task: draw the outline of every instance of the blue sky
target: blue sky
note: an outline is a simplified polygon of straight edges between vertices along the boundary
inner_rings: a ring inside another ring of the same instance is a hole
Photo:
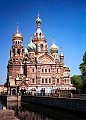
[[[28,44],[30,40],[30,35],[34,33],[36,30],[36,26],[35,21],[37,17],[39,10],[40,17],[42,20],[42,26],[41,26],[46,38],[48,43],[48,47],[50,47],[52,43],[52,36],[54,36],[55,40],[54,39],[55,44],[62,48],[62,50],[65,56],[65,63],[71,70],[71,76],[73,76],[75,74],[81,74],[79,69],[79,65],[82,61],[82,57],[86,49],[86,0],[0,0],[0,84],[2,84],[6,81],[7,71],[7,66],[10,54],[10,49],[12,45],[12,35],[15,33],[16,29],[16,24],[18,21],[20,32],[22,33],[24,41],[23,40],[24,45],[26,40],[26,44]]]

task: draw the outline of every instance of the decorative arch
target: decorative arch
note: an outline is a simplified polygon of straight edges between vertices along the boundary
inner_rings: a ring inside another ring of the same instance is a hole
[[[52,56],[48,54],[45,54],[43,55],[38,58],[38,62],[40,63],[49,64],[54,64],[55,62],[54,56],[53,58]]]

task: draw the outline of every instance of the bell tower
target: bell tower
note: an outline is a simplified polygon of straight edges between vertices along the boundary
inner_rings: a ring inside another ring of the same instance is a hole
[[[32,41],[36,46],[36,52],[37,54],[42,53],[48,52],[47,43],[43,33],[41,29],[41,25],[42,21],[39,16],[39,15],[38,13],[38,18],[36,20],[36,32],[34,33],[34,37]]]
[[[10,58],[8,62],[7,71],[8,72],[7,75],[7,83],[9,83],[9,85],[8,86],[13,89],[15,89],[16,85],[16,78],[20,73],[21,67],[22,69],[22,75],[23,73],[23,66],[22,62],[23,64],[24,50],[22,43],[23,42],[23,38],[21,34],[19,32],[18,23],[17,25],[16,32],[17,33],[13,34],[12,39],[12,46],[10,50]],[[21,65],[22,64],[22,67]]]
[[[23,49],[22,43],[23,39],[22,35],[19,33],[18,23],[17,25],[16,32],[12,37],[12,47],[10,51],[10,58],[14,58],[14,59],[18,58],[22,58],[24,50]]]

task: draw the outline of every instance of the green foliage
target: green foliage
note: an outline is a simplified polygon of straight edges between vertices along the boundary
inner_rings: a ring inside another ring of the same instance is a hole
[[[82,88],[83,93],[86,93],[86,50],[83,56],[83,60],[82,58],[83,62],[79,65],[80,72],[81,70],[82,78],[82,85],[83,83]]]
[[[71,77],[71,81],[74,86],[74,88],[75,86],[78,93],[82,90],[82,80],[81,75],[73,75],[75,76]]]
[[[81,63],[79,69],[80,67],[80,70],[82,74],[82,76],[86,76],[86,63]]]
[[[86,76],[86,50],[83,56],[83,60],[82,58],[83,62],[83,63],[80,64],[79,67],[80,70],[82,74],[82,78],[84,76]]]
[[[86,64],[86,50],[83,56],[83,63]]]
[[[83,56],[83,60],[82,58],[83,62],[79,65],[80,72],[81,70],[81,75],[75,75],[71,78],[72,84],[77,88],[75,89],[79,92],[86,93],[86,50]]]

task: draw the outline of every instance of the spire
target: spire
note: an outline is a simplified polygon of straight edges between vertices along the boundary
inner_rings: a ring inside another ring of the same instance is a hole
[[[19,25],[17,21],[16,33],[19,33]]]
[[[52,44],[54,44],[54,35],[52,38]]]
[[[39,18],[39,12],[38,14],[38,20]]]

